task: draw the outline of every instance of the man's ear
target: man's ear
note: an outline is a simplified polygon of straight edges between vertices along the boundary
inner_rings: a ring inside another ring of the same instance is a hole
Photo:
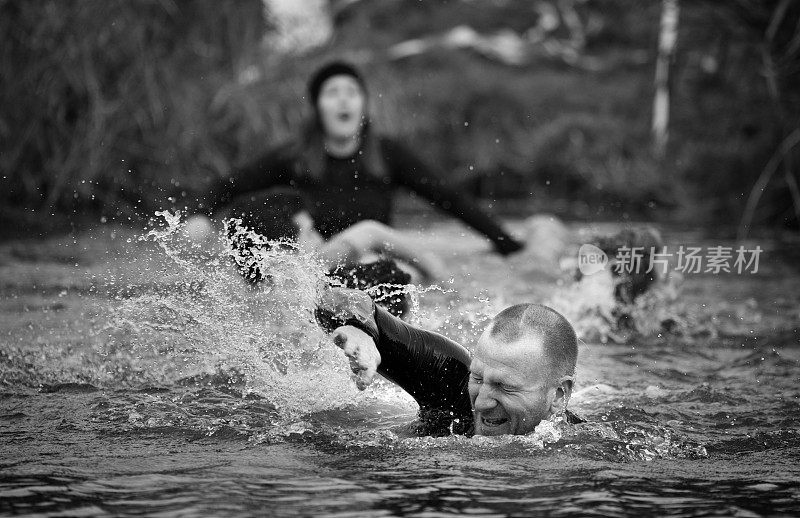
[[[560,384],[556,387],[555,396],[551,404],[550,411],[550,415],[557,415],[562,413],[565,411],[572,392],[573,382],[571,377],[566,377],[561,380]]]

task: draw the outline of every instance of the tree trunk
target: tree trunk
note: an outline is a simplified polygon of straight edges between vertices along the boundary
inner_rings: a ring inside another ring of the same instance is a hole
[[[669,77],[669,70],[677,39],[679,8],[678,0],[663,0],[660,27],[658,55],[656,67],[655,82],[655,91],[653,110],[652,128],[654,152],[658,158],[663,158],[668,141],[669,107],[670,100]]]

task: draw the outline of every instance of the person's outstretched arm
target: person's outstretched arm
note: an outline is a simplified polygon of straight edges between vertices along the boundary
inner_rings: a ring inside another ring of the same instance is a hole
[[[444,180],[404,147],[392,141],[384,139],[381,145],[394,182],[411,190],[430,201],[438,207],[454,216],[484,235],[492,241],[496,250],[504,256],[524,249],[524,244],[516,240],[506,232],[465,193],[446,186]]]
[[[355,290],[337,288],[329,291],[317,307],[317,320],[327,331],[333,331],[342,326],[354,326],[369,335],[376,347],[380,358],[377,372],[401,387],[415,399],[423,412],[440,411],[456,419],[469,420],[472,414],[468,391],[470,355],[467,350],[457,343],[439,334],[419,329],[407,324],[376,305],[365,293]]]

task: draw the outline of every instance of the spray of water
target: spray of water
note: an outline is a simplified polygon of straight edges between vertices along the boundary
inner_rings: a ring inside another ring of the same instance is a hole
[[[605,270],[567,284],[554,291],[546,303],[564,315],[573,325],[579,338],[588,342],[607,342],[626,343],[638,338],[660,336],[667,333],[680,336],[694,335],[699,332],[706,333],[708,329],[690,315],[686,305],[679,300],[681,278],[676,274],[656,283],[631,303],[625,304],[614,298],[615,284],[620,281]]]
[[[360,393],[351,380],[346,358],[318,329],[312,313],[326,270],[314,255],[282,243],[267,243],[250,259],[237,256],[221,235],[213,246],[199,246],[184,236],[180,214],[162,211],[152,229],[139,240],[125,240],[119,251],[132,259],[116,261],[132,274],[111,273],[105,285],[94,279],[74,279],[67,289],[56,283],[60,304],[55,302],[32,323],[29,329],[16,332],[12,346],[0,352],[5,382],[28,386],[43,385],[42,391],[101,391],[92,397],[95,418],[122,430],[161,428],[163,433],[240,434],[256,441],[303,440],[310,436],[349,447],[435,448],[518,447],[534,451],[556,447],[582,448],[614,459],[649,458],[702,454],[702,448],[682,440],[667,427],[646,421],[638,414],[611,416],[607,423],[588,423],[572,428],[543,428],[531,437],[471,439],[460,437],[436,438],[404,438],[394,425],[407,425],[417,411],[406,395],[386,382],[380,382]],[[469,286],[452,289],[448,288],[396,286],[412,296],[413,321],[424,328],[436,330],[469,346],[485,326],[488,319],[509,304],[502,293],[491,293],[478,283],[479,292],[469,295]],[[613,305],[608,279],[596,278],[592,286],[566,287],[553,291],[551,304],[568,316],[577,328],[596,329],[608,321],[596,320],[598,310]],[[236,270],[250,260],[269,274],[270,282],[248,283]],[[416,311],[424,294],[425,311]],[[742,317],[753,308],[741,307]],[[648,303],[640,306],[646,318]],[[240,229],[248,239],[259,239]]]
[[[308,413],[347,405],[361,399],[376,397],[375,390],[359,393],[351,382],[345,359],[315,324],[313,312],[322,288],[327,282],[326,269],[318,257],[287,242],[269,241],[234,221],[235,231],[219,238],[228,242],[216,247],[197,246],[183,236],[180,213],[156,212],[165,224],[149,231],[142,239],[155,242],[169,259],[175,274],[185,279],[186,289],[160,291],[123,300],[113,320],[110,344],[130,350],[150,369],[161,371],[161,377],[182,379],[208,372],[226,373],[229,380],[244,379],[244,392],[256,394],[269,400],[286,417],[296,419]],[[265,275],[265,282],[249,283],[236,271],[256,268]],[[255,245],[244,251],[230,245],[230,239],[248,238]]]

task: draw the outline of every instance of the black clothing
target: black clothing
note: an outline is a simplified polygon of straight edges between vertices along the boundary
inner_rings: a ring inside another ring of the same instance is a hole
[[[329,332],[343,325],[352,325],[369,334],[375,343],[381,356],[381,361],[377,372],[395,383],[411,395],[420,406],[421,426],[419,432],[424,435],[471,434],[473,419],[468,389],[470,354],[464,347],[441,335],[412,327],[378,306],[363,293],[352,290],[332,290],[317,308],[316,317],[321,326]]]
[[[372,262],[337,266],[328,272],[328,286],[333,287],[342,287],[364,291],[367,295],[379,305],[386,308],[392,315],[403,318],[410,308],[409,294],[404,291],[404,286],[410,283],[412,277],[400,268],[395,260],[387,257],[381,257]],[[272,283],[272,277],[263,262],[264,253],[277,246],[289,251],[294,249],[295,245],[290,241],[268,240],[261,235],[256,235],[228,220],[225,227],[225,234],[232,261],[243,278],[253,285],[257,285],[263,282]]]
[[[423,435],[472,434],[474,430],[473,414],[468,390],[470,354],[463,346],[439,334],[413,327],[393,316],[364,296],[352,290],[339,290],[326,295],[316,311],[317,320],[323,328],[329,331],[344,325],[351,325],[360,329],[372,337],[381,356],[381,361],[377,372],[398,385],[412,396],[420,406],[420,417],[422,424],[418,431]],[[567,410],[566,417],[570,423],[582,422],[579,418]]]
[[[473,427],[473,417],[468,389],[470,354],[463,346],[439,334],[418,329],[407,324],[381,308],[375,307],[374,317],[377,325],[378,333],[376,344],[382,358],[377,372],[397,384],[412,396],[419,405],[421,426],[419,432],[424,435],[471,434]]]
[[[295,189],[287,187],[276,187],[256,193],[249,193],[236,196],[224,209],[225,217],[230,220],[235,219],[241,220],[241,225],[267,239],[271,241],[283,240],[296,241],[299,235],[299,228],[293,217],[305,209],[305,200],[302,194]]]
[[[411,276],[406,272],[400,269],[396,261],[390,258],[383,257],[371,262],[337,266],[328,273],[330,280],[329,284],[364,291],[379,305],[383,307],[396,317],[403,318],[408,312],[410,308],[409,295],[404,289],[411,281]]]
[[[289,185],[302,191],[309,199],[309,210],[318,230],[326,239],[360,221],[369,219],[389,224],[392,210],[392,196],[397,187],[403,187],[418,194],[488,237],[499,253],[506,254],[520,250],[523,245],[516,241],[464,194],[451,188],[403,146],[387,138],[381,138],[378,146],[386,165],[388,177],[380,178],[366,172],[359,153],[347,158],[327,157],[325,170],[320,178],[298,172],[297,159],[288,147],[277,149],[234,172],[230,178],[220,180],[208,196],[208,209],[213,211],[226,204],[236,195],[262,190],[278,185]]]

